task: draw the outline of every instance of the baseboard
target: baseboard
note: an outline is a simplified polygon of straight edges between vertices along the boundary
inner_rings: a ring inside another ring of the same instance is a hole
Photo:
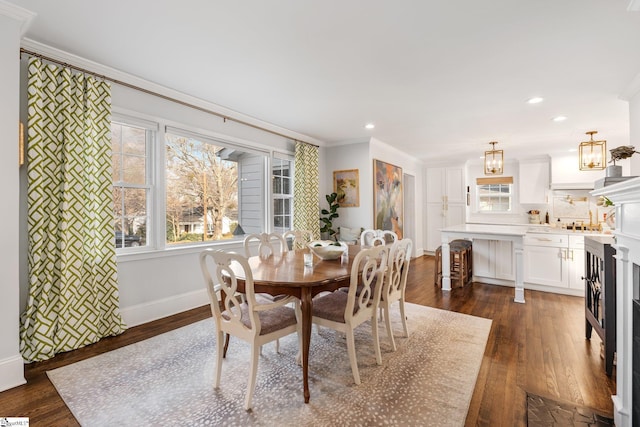
[[[0,392],[26,383],[24,376],[24,361],[21,355],[18,354],[12,357],[0,360]],[[8,414],[0,414],[3,415],[10,415]]]
[[[195,291],[166,298],[148,302],[121,309],[121,314],[127,326],[131,327],[156,320],[208,304],[209,300],[206,288],[201,290]]]

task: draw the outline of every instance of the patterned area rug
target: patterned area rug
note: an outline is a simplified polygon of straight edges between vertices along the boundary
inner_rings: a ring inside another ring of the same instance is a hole
[[[275,343],[265,345],[260,359],[252,412],[242,409],[248,376],[250,346],[233,337],[222,370],[221,387],[217,390],[212,388],[215,359],[215,340],[211,318],[117,350],[48,372],[49,377],[73,414],[83,426],[180,425],[292,425],[334,426],[339,425],[409,425],[460,426],[464,425],[491,326],[491,320],[412,304],[408,304],[407,310],[410,338],[403,338],[397,306],[393,313],[397,352],[392,352],[382,322],[380,334],[384,365],[376,365],[368,322],[356,329],[356,347],[362,384],[357,386],[353,383],[344,336],[324,328],[318,333],[313,327],[310,355],[310,403],[304,405],[301,368],[294,362],[298,348],[295,334],[280,340],[280,353],[275,352]]]
[[[553,426],[562,427],[614,427],[613,419],[588,408],[565,402],[560,402],[533,394],[527,393],[527,427],[549,427]]]

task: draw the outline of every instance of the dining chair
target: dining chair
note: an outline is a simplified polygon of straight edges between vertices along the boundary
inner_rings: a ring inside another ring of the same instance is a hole
[[[351,269],[349,292],[336,291],[313,300],[312,317],[314,323],[346,334],[347,349],[355,384],[361,384],[356,355],[354,332],[356,327],[370,319],[373,342],[377,364],[382,364],[378,333],[377,309],[383,287],[374,285],[383,282],[390,246],[379,245],[375,247],[361,250],[355,257]]]
[[[276,340],[292,333],[298,333],[298,342],[301,349],[301,312],[296,298],[291,296],[271,302],[257,302],[254,290],[253,276],[246,258],[241,255],[212,249],[207,249],[200,253],[200,264],[208,291],[213,318],[215,323],[217,351],[214,387],[218,388],[220,384],[222,362],[226,355],[226,350],[223,346],[224,334],[232,335],[251,344],[251,354],[249,376],[244,406],[246,410],[250,410],[255,387],[260,349],[263,344]],[[239,283],[230,266],[235,263],[239,264],[244,271],[244,301],[239,296]],[[285,305],[294,302],[294,308]]]
[[[381,230],[367,229],[362,232],[360,239],[362,246],[375,246],[379,244],[387,244],[396,242],[398,240],[398,236],[395,232],[388,230]]]
[[[396,346],[391,325],[390,310],[391,305],[398,301],[405,337],[409,336],[405,311],[405,292],[412,249],[412,241],[409,239],[403,239],[395,242],[390,250],[390,254],[388,260],[388,267],[385,275],[385,279],[382,293],[379,305],[384,313],[383,316],[385,320],[386,329],[393,351],[396,351]]]
[[[307,244],[314,240],[313,233],[308,230],[290,230],[283,233],[283,238],[285,239],[286,243],[290,237],[292,240],[292,250],[298,249],[305,248]]]
[[[273,255],[282,254],[288,251],[288,247],[283,235],[276,233],[261,233],[259,234],[250,234],[245,237],[244,244],[245,255],[247,258],[253,256],[252,251],[252,247],[255,247],[257,242],[257,256],[266,257]]]

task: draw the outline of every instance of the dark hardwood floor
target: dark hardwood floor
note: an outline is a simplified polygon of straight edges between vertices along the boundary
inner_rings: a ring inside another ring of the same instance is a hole
[[[444,294],[433,282],[433,257],[425,256],[413,260],[410,268],[406,298],[410,302],[492,319],[493,323],[486,350],[467,418],[466,426],[526,426],[526,393],[530,392],[544,397],[571,402],[611,415],[612,411],[611,395],[615,392],[615,369],[611,380],[605,375],[603,361],[600,357],[600,341],[595,333],[589,342],[584,337],[585,322],[582,298],[525,290],[526,304],[513,303],[514,288],[476,283]],[[59,355],[49,361],[26,365],[25,370],[27,384],[0,393],[0,416],[29,416],[31,426],[69,426],[78,425],[46,376],[46,371],[91,357],[177,328],[210,316],[209,306],[206,306],[133,328],[116,337],[110,337],[85,348]]]

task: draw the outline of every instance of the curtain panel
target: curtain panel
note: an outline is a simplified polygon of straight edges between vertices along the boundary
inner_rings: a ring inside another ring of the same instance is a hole
[[[295,230],[310,230],[315,239],[320,238],[319,215],[320,211],[319,198],[319,151],[318,147],[306,143],[296,142],[295,149],[294,197],[294,215],[293,224]]]
[[[28,174],[27,182],[29,294],[26,308],[21,317],[21,351],[25,361],[41,361],[52,357],[57,353],[76,349],[95,342],[104,337],[121,333],[126,329],[120,314],[115,251],[110,130],[111,114],[110,84],[81,74],[73,74],[70,69],[44,64],[38,58],[30,58],[28,73]]]

